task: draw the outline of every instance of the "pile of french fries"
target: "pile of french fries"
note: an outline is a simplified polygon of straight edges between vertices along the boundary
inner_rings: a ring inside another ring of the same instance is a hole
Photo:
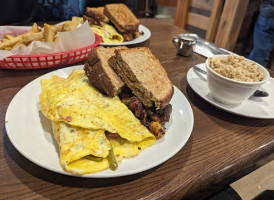
[[[22,44],[28,46],[31,42],[35,41],[50,42],[58,42],[59,40],[59,34],[60,32],[71,31],[77,28],[79,24],[83,24],[83,19],[79,17],[72,17],[72,20],[65,21],[63,24],[57,25],[50,25],[46,23],[44,24],[44,28],[40,29],[36,23],[34,23],[30,30],[26,33],[18,36],[6,35],[1,39],[0,44],[0,50],[7,50],[9,51]]]

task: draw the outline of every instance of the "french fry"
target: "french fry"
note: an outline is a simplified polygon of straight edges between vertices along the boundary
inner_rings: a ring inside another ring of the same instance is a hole
[[[44,42],[52,42],[54,41],[54,37],[57,32],[57,30],[56,26],[50,25],[45,23],[44,26]]]
[[[4,36],[0,41],[0,50],[11,50],[21,44],[28,45],[33,41],[54,42],[58,42],[59,40],[59,33],[62,32],[67,31],[71,31],[77,28],[79,24],[83,24],[83,18],[79,17],[72,17],[72,20],[64,22],[63,24],[59,25],[50,25],[45,23],[44,26],[44,30],[42,30],[38,27],[37,23],[34,23],[27,33],[15,37],[11,35],[4,35]]]
[[[62,32],[63,30],[63,24],[59,24],[61,25],[56,25],[57,32]]]
[[[67,21],[63,23],[62,26],[62,32],[67,31],[69,31],[70,27],[71,21]]]
[[[0,44],[0,50],[6,50],[11,48],[17,43],[21,40],[22,40],[22,36],[18,36],[13,38],[12,39],[5,41],[1,43]]]
[[[62,31],[71,31],[77,28],[77,27],[79,23],[76,21],[67,21],[63,24]]]
[[[78,21],[72,21],[71,24],[71,28],[70,26],[71,30],[70,31],[74,30],[78,27],[79,23]]]
[[[9,39],[3,37],[1,40],[1,42],[5,42],[9,40]]]
[[[8,40],[13,39],[15,37],[11,35],[4,35],[3,39],[4,38]]]
[[[28,45],[33,41],[42,41],[44,34],[43,36],[43,32],[38,32],[36,33],[29,33],[22,35],[22,40],[23,44]]]
[[[22,44],[24,43],[22,42],[24,41],[20,40],[12,46],[12,50],[13,49]]]
[[[6,47],[3,49],[8,51],[12,50],[12,47]]]
[[[54,37],[54,42],[58,42],[59,40],[59,32],[57,32]]]
[[[72,19],[73,23],[74,21],[77,22],[79,24],[83,24],[84,22],[83,23],[83,19],[84,18],[80,17],[73,16]]]
[[[32,27],[28,32],[29,33],[36,33],[40,32],[40,30],[37,24],[35,22]]]

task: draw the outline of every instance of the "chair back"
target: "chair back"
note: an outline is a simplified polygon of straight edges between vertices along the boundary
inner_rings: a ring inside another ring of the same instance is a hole
[[[217,46],[233,51],[234,48],[236,44],[245,15],[246,15],[246,11],[249,4],[249,0],[226,0],[223,8],[220,20],[218,24],[218,26],[215,40],[214,42]]]
[[[177,3],[176,12],[174,22],[175,25],[190,32],[198,34],[201,37],[211,42],[214,42],[222,12],[224,0],[178,0]]]

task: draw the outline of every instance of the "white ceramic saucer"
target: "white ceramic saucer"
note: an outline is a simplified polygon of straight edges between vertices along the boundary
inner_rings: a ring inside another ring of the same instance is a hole
[[[190,86],[198,95],[209,103],[225,111],[238,115],[251,118],[266,119],[274,119],[274,79],[270,77],[269,81],[264,84],[260,87],[260,90],[267,91],[270,95],[267,97],[251,97],[239,105],[229,105],[223,104],[217,101],[211,96],[207,83],[207,79],[206,75],[202,74],[203,73],[197,72],[193,67],[188,70],[187,76],[187,80]],[[206,71],[206,68],[204,63],[197,65],[197,66]]]

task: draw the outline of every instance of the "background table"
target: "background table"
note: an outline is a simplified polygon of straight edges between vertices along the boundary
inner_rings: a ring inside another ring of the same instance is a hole
[[[170,78],[175,86],[181,90],[190,102],[194,113],[194,127],[191,137],[184,147],[172,158],[159,166],[145,172],[125,177],[104,179],[88,179],[66,176],[49,171],[34,164],[25,158],[13,147],[8,138],[5,129],[5,114],[9,103],[17,92],[29,82],[42,75],[56,69],[50,69],[23,71],[0,70],[0,192],[0,199],[41,199],[139,199],[157,199],[204,198],[222,188],[247,173],[247,168],[261,158],[274,151],[274,120],[263,120],[246,118],[227,113],[209,104],[198,96],[189,86],[186,79],[186,74],[190,67],[196,64],[204,62],[206,59],[196,54],[189,58],[178,56],[176,50],[171,41],[173,36],[185,31],[156,19],[143,19],[142,24],[148,27],[152,33],[151,39],[137,46],[148,46],[157,56],[167,71]],[[274,72],[270,71],[271,75],[274,78]]]

